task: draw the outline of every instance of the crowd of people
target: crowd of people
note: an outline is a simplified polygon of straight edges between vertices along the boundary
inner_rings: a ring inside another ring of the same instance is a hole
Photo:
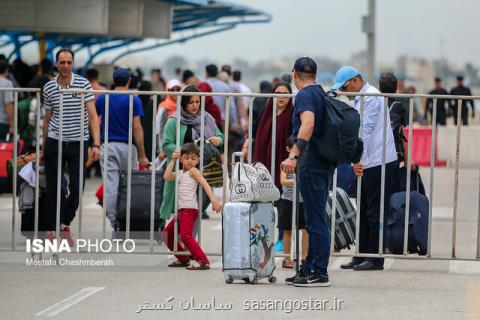
[[[100,170],[108,183],[106,209],[115,237],[119,229],[117,206],[119,171],[128,169],[128,155],[131,154],[131,163],[147,168],[157,159],[168,161],[160,217],[167,223],[174,212],[175,192],[179,194],[180,251],[185,246],[192,256],[180,256],[169,266],[200,270],[209,269],[209,261],[192,235],[194,223],[198,216],[208,217],[205,210],[209,203],[216,212],[222,209],[208,183],[196,168],[199,162],[199,140],[205,140],[222,154],[226,143],[230,154],[241,150],[246,158],[250,144],[254,161],[263,163],[275,177],[275,185],[284,192],[275,206],[279,209],[279,231],[278,251],[290,252],[293,176],[295,172],[301,195],[299,228],[303,230],[302,266],[295,276],[286,279],[286,283],[301,286],[326,286],[330,284],[327,271],[330,252],[330,234],[326,210],[326,204],[335,166],[323,159],[314,141],[322,137],[322,122],[325,117],[324,97],[326,93],[321,85],[316,84],[317,68],[315,61],[307,57],[298,58],[293,65],[293,76],[287,75],[273,81],[262,81],[259,88],[261,93],[296,94],[295,98],[277,97],[275,109],[273,98],[256,98],[253,102],[253,140],[248,142],[249,122],[249,98],[242,96],[227,98],[223,96],[204,97],[205,114],[200,113],[201,98],[194,93],[206,92],[250,94],[252,90],[242,82],[242,73],[228,64],[219,68],[213,64],[207,65],[203,77],[189,70],[176,69],[176,77],[166,81],[158,68],[151,71],[151,81],[144,80],[142,72],[119,68],[112,73],[113,90],[133,90],[133,119],[129,119],[131,95],[125,94],[109,94],[108,110],[105,94],[86,93],[82,99],[78,93],[63,93],[63,118],[60,119],[60,88],[100,90],[109,87],[98,82],[98,71],[94,69],[85,70],[86,77],[73,73],[74,53],[67,48],[57,51],[54,65],[44,59],[36,69],[17,61],[12,66],[0,58],[0,88],[27,87],[41,88],[41,94],[21,95],[21,101],[25,101],[25,116],[21,116],[19,103],[19,133],[27,142],[27,151],[42,143],[41,161],[45,166],[47,184],[46,239],[54,239],[57,187],[58,144],[62,143],[62,170],[69,168],[68,196],[61,199],[61,237],[73,243],[70,226],[79,204],[79,169],[81,160],[93,162],[100,159]],[[408,124],[408,100],[388,98],[386,105],[383,97],[368,96],[364,98],[362,130],[364,148],[361,162],[339,166],[339,185],[346,190],[355,183],[356,176],[362,176],[360,224],[360,253],[374,253],[378,252],[382,164],[383,128],[387,128],[385,158],[385,204],[395,187],[396,171],[405,164],[407,143],[402,130]],[[402,93],[402,84],[392,72],[380,75],[379,90],[367,81],[356,68],[345,66],[338,70],[332,91],[371,93]],[[0,101],[0,139],[13,133],[13,97],[6,91]],[[355,258],[341,267],[358,271],[383,269],[383,258]],[[456,100],[437,99],[437,124],[445,125],[447,116],[456,114]],[[199,208],[196,197],[185,197],[185,194],[195,194],[199,184],[209,196]],[[470,90],[463,85],[463,78],[458,76],[458,86],[451,90],[452,95],[471,95]],[[164,230],[169,249],[173,248],[173,226],[171,221]],[[464,100],[462,107],[462,123],[468,123],[468,103],[474,109],[472,100]],[[432,94],[448,94],[437,77]],[[38,142],[34,133],[36,122],[41,122],[42,133]],[[275,149],[272,149],[272,127],[274,116],[276,120]],[[166,96],[153,97],[146,92],[154,90],[167,92]],[[293,268],[293,261],[286,257],[281,265],[286,268]],[[354,109],[360,110],[361,98],[352,97]],[[431,112],[434,103],[429,98],[426,103],[426,114]],[[174,173],[174,164],[179,159],[183,170]],[[227,142],[224,133],[227,111],[229,115]],[[130,128],[133,134],[133,150],[128,149]],[[157,136],[157,150],[152,149],[152,132]],[[383,113],[386,107],[390,110],[385,123]],[[176,173],[179,179],[179,191],[175,189]],[[193,95],[176,96],[177,91]],[[41,107],[41,119],[37,118],[37,109]],[[80,155],[80,144],[84,144],[84,154]],[[108,152],[104,143],[108,133]],[[109,123],[108,131],[105,126],[107,114]],[[276,162],[271,163],[273,151]],[[83,120],[77,115],[83,111]],[[181,150],[176,147],[179,138]],[[109,169],[103,167],[105,159]]]

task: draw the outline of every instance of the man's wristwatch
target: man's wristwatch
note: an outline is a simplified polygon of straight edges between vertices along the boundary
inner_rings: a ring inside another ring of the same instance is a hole
[[[298,158],[298,156],[296,154],[292,153],[290,153],[288,157],[288,159],[293,160],[297,160]]]

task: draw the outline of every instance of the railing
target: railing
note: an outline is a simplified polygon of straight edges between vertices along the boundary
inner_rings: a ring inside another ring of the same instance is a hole
[[[477,225],[477,244],[476,257],[470,258],[458,258],[456,254],[456,239],[458,208],[458,197],[460,150],[460,139],[462,119],[462,104],[463,100],[475,100],[480,99],[478,96],[455,96],[416,94],[395,94],[373,93],[351,93],[339,92],[339,94],[348,97],[360,97],[360,117],[363,118],[365,101],[365,97],[384,97],[383,124],[384,122],[383,132],[381,183],[380,217],[379,236],[379,245],[378,254],[367,254],[359,252],[359,245],[355,246],[355,256],[364,257],[391,257],[398,258],[403,257],[411,259],[423,259],[426,257],[412,256],[408,256],[408,237],[410,202],[410,191],[412,155],[412,134],[413,130],[408,130],[408,147],[406,167],[407,168],[406,187],[403,256],[396,255],[384,254],[383,238],[384,236],[384,214],[385,203],[384,199],[385,189],[385,168],[388,108],[387,107],[387,98],[408,98],[409,104],[409,115],[408,126],[411,128],[413,124],[414,104],[414,98],[433,98],[432,130],[432,137],[430,167],[429,210],[428,233],[428,245],[426,258],[433,258],[431,254],[432,218],[433,204],[434,174],[436,130],[437,104],[437,99],[449,99],[458,101],[457,110],[456,158],[455,167],[454,195],[452,233],[452,245],[450,257],[435,257],[435,259],[447,259],[476,260],[480,259],[480,203],[479,205]],[[358,177],[357,194],[356,239],[356,243],[359,244],[360,216],[361,177]],[[334,183],[334,196],[336,196],[336,183]],[[360,129],[359,136],[362,137],[362,129]],[[332,228],[334,225],[334,219],[332,219]],[[331,217],[335,217],[334,212]],[[333,206],[333,213],[335,210]]]
[[[429,204],[428,248],[426,257],[408,255],[408,230],[409,220],[412,137],[412,130],[408,131],[408,147],[405,220],[403,254],[399,255],[385,254],[383,234],[385,220],[384,211],[386,142],[387,130],[388,108],[384,107],[383,114],[384,118],[382,164],[379,243],[378,253],[374,254],[360,253],[358,244],[353,253],[335,253],[333,249],[334,239],[334,232],[331,233],[331,255],[336,256],[384,257],[415,259],[464,260],[480,260],[480,201],[479,205],[479,218],[477,222],[477,242],[476,257],[456,257],[456,241],[458,206],[458,187],[462,100],[467,99],[479,100],[480,96],[446,96],[440,95],[408,94],[338,93],[343,96],[360,96],[360,115],[362,119],[366,96],[383,96],[386,105],[388,97],[409,98],[409,125],[413,124],[413,107],[415,98],[433,98],[432,135],[432,142],[436,140],[436,127],[437,99],[458,99],[457,119],[456,154],[452,234],[452,248],[450,256],[432,256],[431,247],[435,152],[436,144],[432,143],[431,148]],[[253,100],[258,97],[266,97],[273,98],[273,114],[277,114],[277,98],[282,97],[294,97],[293,95],[220,93],[151,91],[147,92],[109,90],[99,90],[89,91],[73,89],[61,89],[59,114],[60,115],[59,140],[62,141],[63,97],[65,93],[79,93],[83,105],[85,101],[85,95],[92,92],[105,94],[105,101],[104,172],[108,172],[108,159],[110,94],[129,94],[129,121],[126,232],[125,236],[128,240],[131,231],[130,224],[132,154],[133,100],[134,95],[152,95],[153,105],[152,155],[156,155],[156,125],[157,97],[161,95],[184,96],[201,96],[201,137],[205,134],[205,96],[221,96],[226,98],[224,134],[223,191],[223,203],[227,201],[228,188],[227,183],[229,149],[228,144],[230,121],[230,99],[240,97],[248,97],[249,124],[248,135],[248,162],[252,162],[252,142]],[[155,244],[154,238],[155,196],[155,165],[150,167],[151,175],[149,253],[170,254],[169,252],[154,250]],[[82,238],[83,228],[83,180],[84,174],[83,143],[80,143],[79,198],[77,238]],[[58,143],[59,159],[57,177],[56,237],[60,237],[60,205],[62,170],[61,165],[62,143]],[[0,88],[0,91],[14,91],[14,122],[18,124],[18,92],[34,92],[40,102],[40,89],[10,88]],[[2,250],[16,250],[16,230],[17,196],[13,191],[12,202],[12,223],[11,248]],[[39,169],[36,165],[35,210],[34,239],[38,238]],[[360,243],[360,214],[361,176],[357,183],[356,234],[356,244]],[[276,118],[272,119],[272,143],[271,166],[272,178],[275,180]],[[178,197],[175,191],[174,230],[174,254],[190,254],[186,252],[179,252],[177,246],[178,238],[177,225]],[[333,189],[331,231],[335,230],[337,175],[335,170]],[[180,150],[180,119],[181,99],[177,99],[176,128],[176,149]],[[40,160],[40,106],[37,111],[36,135],[37,143],[35,153]],[[17,172],[17,160],[18,128],[15,124],[14,135],[14,173]],[[104,200],[102,226],[102,237],[106,239],[106,218],[107,202]],[[201,139],[200,171],[203,172],[204,141]],[[198,241],[202,241],[202,221],[198,218]],[[108,187],[105,173],[104,176],[104,199],[107,200]],[[17,190],[17,174],[13,174],[13,190]],[[200,208],[204,195],[200,188],[199,199]],[[220,256],[220,252],[208,252],[207,255]],[[299,243],[294,235],[292,249]],[[295,208],[292,220],[295,227],[296,215]],[[84,112],[80,112],[82,125],[84,120]],[[80,130],[80,138],[84,134],[83,124]],[[175,182],[175,190],[178,190],[178,177]],[[175,168],[178,173],[179,167],[178,160]],[[283,254],[277,254],[277,256],[290,256]],[[358,135],[362,136],[361,128]]]

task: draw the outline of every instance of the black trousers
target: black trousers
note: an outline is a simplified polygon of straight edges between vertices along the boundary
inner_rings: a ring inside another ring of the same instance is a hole
[[[462,125],[468,125],[468,118],[469,114],[468,111],[468,107],[464,105],[462,105],[461,116]],[[453,109],[453,113],[452,115],[454,119],[454,124],[457,125],[457,121],[458,119],[457,114],[458,110],[458,106],[454,106]],[[463,103],[465,104],[465,100]]]
[[[76,141],[72,142],[63,141],[62,145],[62,158],[61,162],[62,174],[62,180],[65,170],[65,166],[67,166],[69,175],[69,180],[67,194],[66,198],[61,195],[60,223],[69,226],[74,218],[79,205],[79,198],[80,142]],[[45,226],[47,231],[52,231],[56,229],[57,192],[57,184],[58,162],[59,157],[58,152],[58,139],[47,138],[45,149],[45,170],[47,186],[45,217]],[[83,157],[84,164],[87,159],[88,149],[88,142],[85,140]],[[83,181],[83,189],[85,185],[85,178]]]
[[[6,141],[7,135],[8,135],[10,126],[7,124],[0,123],[0,141]],[[13,141],[14,136],[12,136],[9,138]]]
[[[361,185],[361,196],[359,249],[360,253],[378,253],[379,247],[379,233],[380,211],[381,187],[381,166],[376,166],[364,170]],[[396,161],[385,164],[385,192],[384,197],[385,201],[384,212],[384,221],[387,221],[389,203],[389,199],[393,189],[394,175],[396,165]],[[362,259],[356,258],[357,262],[368,260],[383,266],[384,258],[374,258]]]

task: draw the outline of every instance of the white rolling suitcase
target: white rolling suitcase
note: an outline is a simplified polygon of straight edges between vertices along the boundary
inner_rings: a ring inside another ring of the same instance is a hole
[[[267,278],[272,283],[276,282],[276,278],[272,275],[275,268],[274,247],[275,211],[272,203],[265,203],[229,202],[224,205],[222,219],[222,245],[223,271],[226,283],[231,284],[235,279],[242,280],[248,283],[257,284],[259,279]]]

